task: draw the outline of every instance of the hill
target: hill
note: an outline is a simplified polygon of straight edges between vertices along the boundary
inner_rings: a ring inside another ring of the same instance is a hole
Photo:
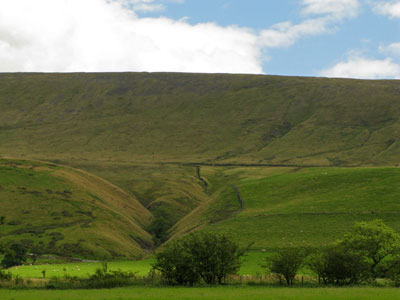
[[[15,175],[18,185],[3,182],[0,201],[30,208],[18,211],[17,207],[7,203],[7,221],[27,220],[22,224],[1,227],[1,240],[28,239],[39,245],[48,245],[51,240],[50,234],[64,238],[56,244],[81,244],[95,256],[142,256],[152,247],[152,226],[159,220],[169,237],[176,237],[198,229],[230,233],[243,244],[254,240],[256,249],[275,248],[287,244],[317,246],[337,238],[357,220],[366,220],[379,217],[398,229],[396,200],[399,195],[397,184],[400,161],[400,82],[249,75],[150,73],[92,74],[0,74],[0,157],[24,158],[30,167],[24,168],[17,164],[21,161],[3,159],[2,168],[19,171]],[[65,223],[68,218],[59,213],[73,209],[62,197],[73,197],[84,209],[76,207],[73,221]],[[29,227],[51,226],[37,234],[26,232]],[[48,185],[61,186],[52,194],[46,191]],[[56,208],[52,217],[43,213],[45,208]],[[26,178],[35,178],[31,189],[25,186]],[[71,195],[62,193],[73,189],[81,192]],[[45,168],[47,178],[39,174]],[[18,186],[31,192],[25,194]]]
[[[151,214],[134,198],[115,186],[97,177],[82,171],[52,164],[33,161],[0,159],[0,201],[1,209],[0,214],[5,217],[4,225],[0,225],[0,242],[6,244],[16,241],[22,241],[28,247],[38,253],[71,256],[106,258],[122,256],[140,257],[146,254],[152,247],[151,236],[144,229],[151,221]]]
[[[343,166],[376,165],[392,165],[400,163],[399,139],[400,133],[400,83],[396,81],[371,81],[334,79],[242,75],[117,73],[119,74],[0,74],[0,154],[4,156],[23,156],[40,159],[121,161],[138,162],[172,162],[251,163],[265,164]]]

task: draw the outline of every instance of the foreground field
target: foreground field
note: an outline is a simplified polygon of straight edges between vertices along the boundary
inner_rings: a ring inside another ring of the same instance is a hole
[[[73,300],[80,300],[105,299],[109,300],[150,299],[172,299],[176,300],[183,299],[245,299],[249,300],[254,299],[294,300],[311,299],[325,300],[356,299],[396,300],[400,298],[400,289],[384,288],[276,288],[239,286],[237,287],[193,288],[146,288],[140,287],[105,290],[72,290],[58,291],[36,290],[0,290],[0,299],[5,300],[54,300],[58,299]]]
[[[96,269],[101,267],[101,262],[96,263],[76,263],[54,264],[42,264],[30,266],[26,266],[14,267],[8,270],[14,275],[17,275],[23,278],[42,278],[42,270],[46,270],[46,278],[61,277],[66,275],[84,278],[96,271]],[[146,258],[148,259],[137,261],[118,261],[108,262],[108,266],[110,270],[119,270],[133,272],[140,276],[146,276],[151,269],[154,262],[154,258]],[[258,252],[250,252],[246,254],[240,273],[242,275],[261,275],[265,273],[265,269],[261,265],[266,262],[264,260],[270,253]]]

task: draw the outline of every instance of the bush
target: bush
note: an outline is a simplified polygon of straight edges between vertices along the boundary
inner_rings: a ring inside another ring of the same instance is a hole
[[[156,262],[153,268],[159,270],[162,274],[163,279],[165,280],[167,284],[172,285],[178,284],[179,285],[192,285],[200,280],[200,276],[195,269],[195,264],[193,260],[192,256],[189,250],[183,245],[182,241],[173,241],[161,252],[156,254]]]
[[[168,284],[191,285],[198,282],[202,279],[206,284],[213,284],[217,283],[221,284],[228,275],[237,273],[241,265],[240,258],[244,255],[245,249],[239,249],[238,245],[225,236],[208,233],[194,233],[180,240],[171,242],[164,250],[156,255],[156,262],[153,268],[159,270]]]
[[[27,251],[25,247],[23,245],[19,244],[12,244],[10,248],[7,250],[3,260],[2,259],[1,265],[5,268],[9,268],[13,266],[21,265],[26,262],[27,256]]]
[[[85,279],[85,278],[72,277],[67,275],[63,278],[55,278],[49,281],[45,288],[49,289],[90,289],[113,288],[134,285],[136,278],[134,272],[126,272],[119,270],[109,270],[107,265],[105,262],[102,267],[97,269],[94,274]]]
[[[320,280],[322,279],[324,284],[344,285],[357,284],[370,278],[370,264],[359,255],[359,253],[350,251],[341,245],[336,245],[312,254],[308,257],[306,263],[309,268],[317,274]]]
[[[328,284],[327,279],[326,273],[327,269],[327,262],[326,253],[323,251],[318,251],[311,253],[305,260],[305,265],[313,272],[318,276],[318,283],[321,283],[321,279],[322,280],[324,284]]]
[[[305,249],[289,248],[285,248],[279,250],[268,262],[268,268],[271,272],[284,277],[285,281],[286,281],[287,285],[293,285],[295,277],[299,269],[302,265],[305,257]]]
[[[6,273],[5,271],[1,270],[0,271],[0,281],[11,281],[12,279],[12,274],[9,272]]]

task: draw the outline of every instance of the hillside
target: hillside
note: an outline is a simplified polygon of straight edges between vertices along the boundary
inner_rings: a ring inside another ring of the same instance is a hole
[[[5,217],[4,224],[0,226],[0,243],[5,244],[15,241],[21,241],[37,253],[87,257],[106,258],[122,256],[140,257],[146,254],[152,247],[151,237],[144,229],[151,221],[151,215],[134,197],[130,196],[115,186],[99,178],[82,171],[51,164],[31,161],[0,159],[0,215]]]
[[[25,239],[39,246],[49,245],[54,235],[60,253],[66,243],[66,251],[78,243],[84,248],[79,254],[100,257],[121,256],[138,257],[143,255],[153,248],[152,222],[164,214],[168,236],[175,238],[194,230],[208,230],[228,233],[244,245],[253,240],[255,249],[276,248],[287,244],[315,246],[328,243],[350,229],[354,221],[381,218],[399,230],[398,216],[400,149],[400,82],[244,75],[154,73],[92,74],[0,74],[0,157],[11,157],[19,160],[2,159],[0,166],[0,187],[1,215],[7,215],[7,225],[0,226],[1,240]]]
[[[254,242],[253,249],[273,249],[290,245],[314,247],[327,244],[341,238],[345,232],[349,231],[355,222],[377,219],[382,219],[390,226],[400,231],[400,184],[400,168],[300,168],[224,167],[206,167],[201,169],[203,178],[207,180],[209,193],[213,195],[208,201],[177,223],[171,231],[177,236],[192,229],[227,233],[244,246]],[[237,191],[240,195],[241,201],[239,201]]]
[[[172,162],[251,163],[297,165],[351,165],[394,165],[400,163],[399,139],[400,133],[400,83],[396,81],[370,81],[334,79],[241,75],[120,73],[116,74],[0,74],[0,155],[43,159],[123,161],[136,162]]]

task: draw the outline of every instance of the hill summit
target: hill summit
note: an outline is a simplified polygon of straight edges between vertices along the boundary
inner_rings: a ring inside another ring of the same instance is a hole
[[[0,156],[24,156],[43,159],[72,159],[162,162],[187,162],[251,164],[342,166],[377,165],[396,165],[400,163],[400,81],[376,81],[243,75],[152,73],[93,74],[0,74]]]

